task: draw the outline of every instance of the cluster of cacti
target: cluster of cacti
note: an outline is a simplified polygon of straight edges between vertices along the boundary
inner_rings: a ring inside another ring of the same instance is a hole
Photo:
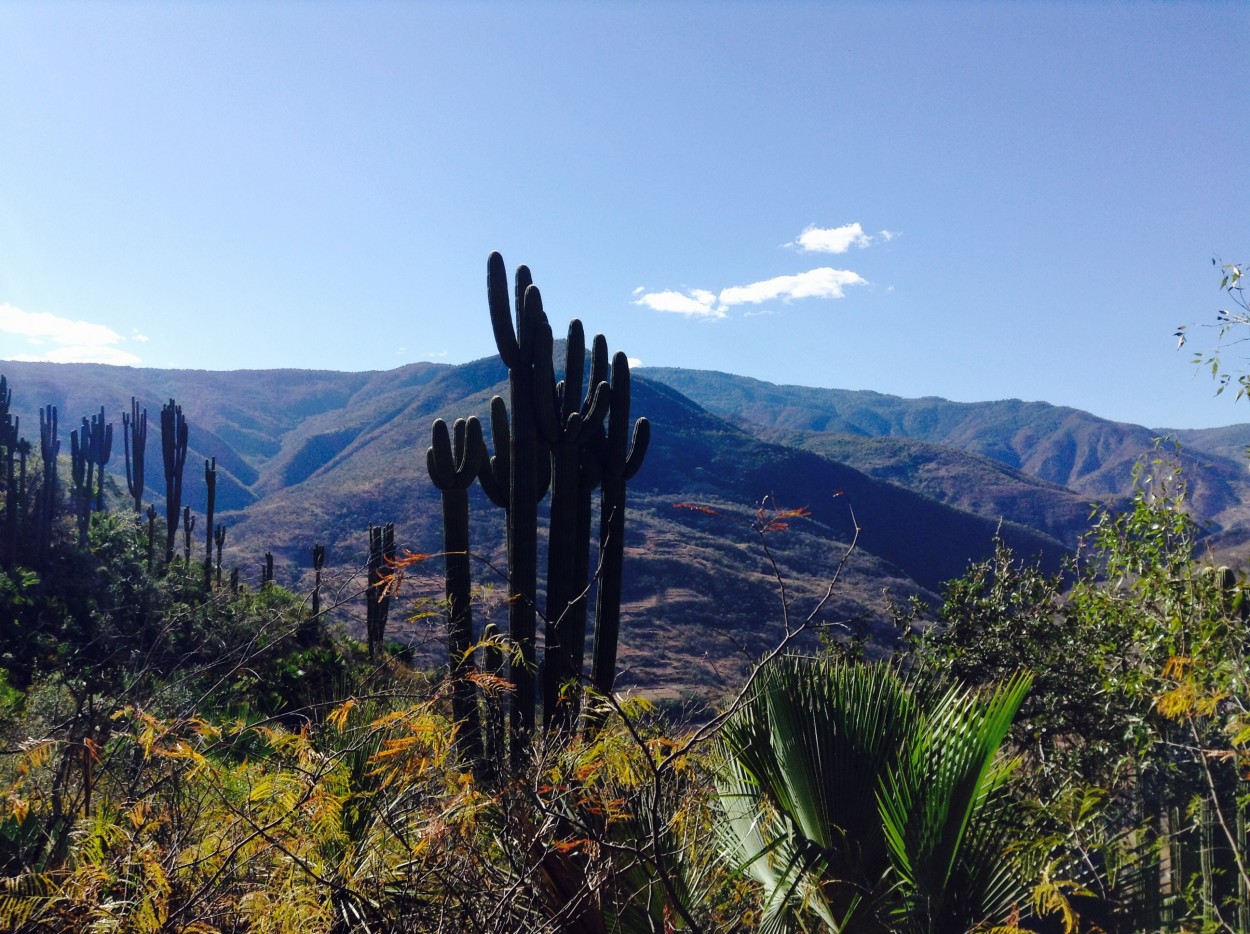
[[[79,430],[71,432],[71,475],[80,542],[86,542],[89,517],[92,510],[102,511],[104,507],[104,469],[111,456],[113,431],[111,423],[106,422],[105,410],[102,405],[99,415],[94,415],[89,419],[83,416]]]
[[[454,715],[462,725],[463,751],[474,756],[483,744],[488,761],[500,757],[503,728],[490,704],[483,737],[478,725],[478,704],[470,686],[473,641],[470,592],[467,490],[476,476],[490,501],[506,510],[511,704],[510,750],[514,763],[522,762],[535,726],[537,654],[536,650],[538,506],[550,487],[551,494],[544,618],[543,719],[549,731],[569,731],[577,723],[584,673],[589,594],[596,583],[589,572],[594,490],[600,487],[600,568],[597,583],[593,681],[602,692],[612,690],[619,624],[626,482],[636,473],[644,457],[649,436],[646,419],[639,419],[630,445],[628,362],[618,353],[609,372],[607,343],[601,335],[594,339],[589,381],[586,377],[586,348],[582,326],[576,319],[569,326],[563,380],[555,382],[552,332],[527,267],[518,267],[511,295],[502,257],[491,253],[487,271],[488,304],[497,347],[509,374],[509,403],[497,396],[490,402],[494,455],[487,455],[476,418],[457,421],[452,438],[444,421],[436,422],[428,459],[430,476],[443,495],[447,590]],[[503,670],[503,653],[492,625],[483,634],[483,669],[492,674]]]
[[[27,461],[31,448],[30,443],[20,437],[20,419],[11,413],[12,392],[4,375],[0,374],[0,468],[0,483],[3,483],[5,505],[3,535],[0,539],[0,566],[9,567],[15,559],[18,548],[20,518],[26,507]]]
[[[390,589],[383,584],[394,564],[395,553],[394,524],[388,524],[380,527],[370,526],[368,530],[369,542],[369,556],[367,570],[366,611],[368,650],[370,660],[374,660],[383,644],[386,625],[389,613]]]
[[[57,466],[60,450],[57,407],[49,405],[39,410],[39,453],[42,467],[29,482],[27,472],[32,445],[20,437],[18,418],[11,414],[12,394],[6,375],[0,374],[0,501],[4,506],[0,522],[0,566],[8,566],[20,555],[22,562],[36,568],[44,567],[49,559],[54,525],[61,507]],[[113,425],[108,422],[103,405],[97,414],[82,418],[80,426],[70,433],[70,503],[81,546],[86,542],[91,512],[104,510],[105,470],[112,456]],[[195,518],[182,502],[182,475],[188,449],[189,429],[181,408],[172,399],[162,409],[161,425],[166,487],[166,563],[172,562],[177,532],[182,528],[184,560],[189,568]],[[127,490],[142,523],[148,414],[132,396],[130,411],[122,414]],[[206,592],[213,583],[213,549],[216,545],[216,583],[220,585],[225,526],[214,524],[217,474],[216,458],[205,461],[206,510],[203,586]],[[156,506],[147,506],[147,568],[151,572],[155,560]]]

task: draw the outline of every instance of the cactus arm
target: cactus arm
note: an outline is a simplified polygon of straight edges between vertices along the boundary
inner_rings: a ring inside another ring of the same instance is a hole
[[[484,492],[494,505],[507,510],[508,504],[510,463],[509,458],[510,436],[507,406],[502,397],[495,395],[491,401],[491,430],[496,453],[492,456],[487,456],[484,444],[482,454],[483,459],[479,473],[479,482]]]
[[[638,419],[635,424],[630,451],[625,463],[623,471],[624,479],[629,480],[635,476],[642,464],[649,446],[650,434],[650,425],[648,420],[644,417]]]
[[[489,311],[497,347],[504,363],[510,370],[519,363],[520,350],[510,308],[507,276],[502,257],[499,253],[493,252],[488,256],[487,273],[487,287]]]
[[[566,340],[566,355],[564,377],[560,393],[561,405],[561,422],[567,422],[572,413],[578,410],[581,403],[585,365],[585,342],[583,326],[578,319],[573,319],[569,325]]]

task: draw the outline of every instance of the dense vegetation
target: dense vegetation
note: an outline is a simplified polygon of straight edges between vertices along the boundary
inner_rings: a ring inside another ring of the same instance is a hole
[[[943,587],[940,605],[917,598],[898,606],[890,640],[827,615],[858,555],[854,514],[829,579],[796,588],[776,555],[814,517],[767,501],[744,515],[699,500],[672,504],[702,520],[773,569],[774,635],[740,679],[700,709],[662,708],[614,689],[615,663],[586,637],[611,632],[619,605],[589,611],[589,591],[617,572],[624,487],[646,452],[645,428],[630,431],[628,367],[596,344],[584,395],[574,330],[558,390],[539,297],[518,274],[516,343],[499,282],[492,298],[502,354],[540,354],[516,395],[493,404],[493,457],[474,418],[435,426],[427,467],[444,509],[445,554],[397,554],[391,527],[370,528],[370,557],[357,583],[328,588],[321,579],[325,548],[310,547],[313,586],[306,597],[274,582],[271,555],[259,587],[222,572],[223,525],[214,520],[215,461],[205,461],[203,525],[180,501],[190,430],[174,400],[161,411],[162,510],[143,508],[146,413],[134,405],[116,438],[103,415],[84,419],[61,455],[54,408],[42,412],[39,446],[22,441],[5,380],[0,390],[0,928],[18,931],[1026,931],[1249,930],[1250,676],[1245,577],[1204,559],[1182,476],[1163,455],[1139,463],[1131,502],[1097,509],[1075,555],[1059,569],[1020,558],[1005,542]],[[479,470],[507,518],[508,558],[523,548],[519,496],[567,500],[571,545],[549,545],[541,642],[535,621],[538,590],[507,573],[509,614],[529,598],[529,619],[505,635],[474,623],[472,608],[492,599],[489,584],[469,582],[466,491]],[[390,609],[414,610],[401,577],[428,562],[445,566],[447,664],[424,668],[387,636]],[[571,444],[563,467],[537,446],[538,473],[516,486],[518,415],[534,378],[553,406],[533,424],[546,445]],[[618,474],[622,487],[604,492],[598,567],[585,563],[587,470]],[[329,607],[344,595],[368,604],[367,642],[325,623]],[[103,466],[122,453],[128,489],[111,488]],[[602,435],[580,427],[606,418]]]

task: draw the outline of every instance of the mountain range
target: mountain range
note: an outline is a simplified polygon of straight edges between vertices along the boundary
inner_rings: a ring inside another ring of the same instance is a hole
[[[1244,457],[1250,426],[1168,432],[1112,422],[1078,410],[1019,400],[962,404],[936,398],[904,399],[872,392],[780,386],[730,374],[680,369],[636,369],[631,411],[652,421],[652,448],[631,487],[622,629],[622,683],[663,696],[705,695],[733,683],[743,664],[816,605],[845,552],[855,543],[831,599],[816,618],[832,632],[865,635],[871,648],[888,643],[889,601],[939,600],[942,584],[991,552],[996,535],[1052,568],[1076,546],[1095,502],[1118,503],[1133,493],[1134,466],[1144,457],[1168,456],[1183,466],[1194,512],[1208,525],[1208,544],[1219,555],[1235,555],[1250,538],[1250,480]],[[88,364],[2,362],[25,437],[38,441],[38,407],[56,405],[65,449],[69,431],[102,406],[115,431],[111,471],[125,492],[120,418],[134,396],[149,413],[146,502],[162,500],[159,407],[174,398],[191,426],[183,501],[204,510],[203,460],[217,459],[217,521],[227,525],[226,561],[255,582],[265,551],[274,553],[278,582],[299,590],[311,582],[311,545],[325,544],[342,624],[358,624],[367,525],[393,522],[401,549],[428,556],[441,548],[440,499],[427,475],[425,454],[434,418],[486,417],[492,394],[506,394],[506,369],[494,358],[461,365],[419,363],[379,372],[156,370]],[[388,631],[410,643],[439,645],[438,615],[429,611],[442,593],[442,561],[435,558],[412,567]],[[476,616],[502,621],[503,514],[475,492],[472,531],[482,589]],[[781,532],[752,528],[763,509],[806,509]],[[1156,441],[1165,436],[1181,443],[1179,450]]]

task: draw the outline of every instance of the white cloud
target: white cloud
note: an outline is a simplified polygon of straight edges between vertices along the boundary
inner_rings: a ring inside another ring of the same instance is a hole
[[[796,247],[802,252],[810,253],[814,252],[840,254],[847,252],[852,246],[867,247],[872,243],[873,237],[865,234],[860,223],[855,223],[833,228],[821,228],[811,225],[804,229],[797,239],[785,245]]]
[[[641,359],[634,357],[627,357],[628,364],[631,369],[644,366],[643,362]]]
[[[0,331],[24,339],[25,349],[10,359],[26,361],[69,362],[90,362],[120,365],[133,365],[141,362],[140,358],[117,346],[122,340],[121,336],[107,326],[84,321],[77,321],[42,312],[29,312],[7,303],[0,303]]]
[[[805,298],[843,298],[845,286],[867,284],[866,280],[853,271],[836,269],[829,267],[821,267],[794,275],[784,275],[746,285],[727,288],[721,291],[718,299],[723,307],[744,304],[756,304],[775,299],[789,300]]]
[[[745,318],[757,316],[769,316],[777,314],[777,312],[771,309],[756,309],[743,312],[742,316]]]
[[[643,294],[634,302],[657,311],[684,314],[688,316],[695,316],[719,318],[725,315],[724,309],[716,306],[716,295],[706,290],[694,289],[687,293],[670,290]]]

